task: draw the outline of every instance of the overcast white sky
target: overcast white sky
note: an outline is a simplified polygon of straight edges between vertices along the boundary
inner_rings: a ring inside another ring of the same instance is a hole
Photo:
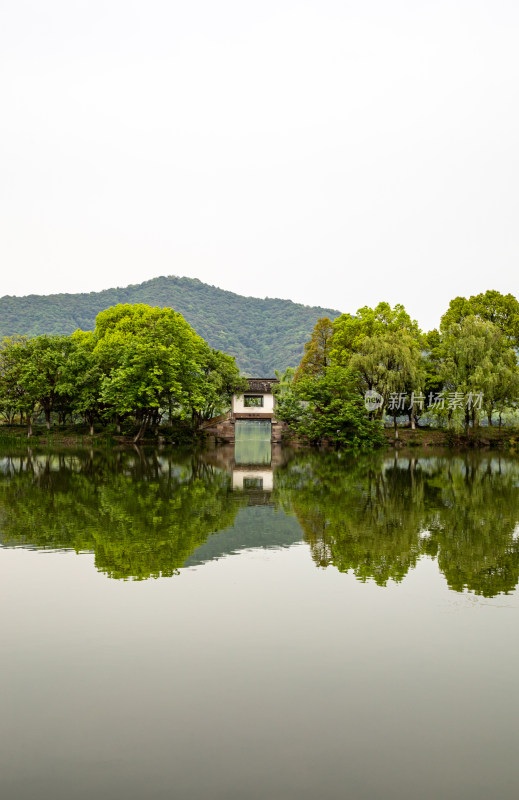
[[[426,329],[436,325],[450,298],[494,288],[519,295],[519,4],[510,0],[350,0],[218,0],[101,0],[0,0],[0,295],[98,290],[169,274],[190,276],[242,294],[285,298],[352,311],[384,300],[403,303]]]

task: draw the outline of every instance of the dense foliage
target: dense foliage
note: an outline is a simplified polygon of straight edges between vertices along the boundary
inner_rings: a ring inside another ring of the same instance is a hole
[[[0,347],[0,412],[8,423],[18,415],[26,420],[30,437],[34,415],[43,413],[49,428],[53,412],[61,422],[66,418],[81,419],[92,427],[96,420],[113,421],[120,427],[121,420],[131,420],[139,426],[134,439],[138,442],[150,425],[158,425],[164,414],[188,421],[195,430],[203,419],[211,418],[228,406],[232,393],[246,387],[232,357],[211,348],[188,324],[181,315],[170,309],[153,308],[144,304],[114,306],[97,316],[95,332],[76,331],[72,336],[39,336],[31,338],[12,337],[4,339]]]
[[[362,399],[356,390],[356,376],[349,369],[337,366],[328,367],[322,374],[308,376],[303,374],[288,388],[282,382],[278,390],[276,410],[277,416],[284,420],[299,437],[313,444],[327,441],[343,447],[368,448],[381,445],[383,441],[379,424],[368,417]]]
[[[439,425],[474,427],[484,418],[489,426],[508,413],[514,413],[519,405],[519,373],[517,351],[519,340],[519,302],[512,296],[490,291],[468,299],[454,298],[442,319],[440,329],[424,334],[402,305],[391,306],[383,302],[374,308],[362,307],[354,317],[345,314],[332,321],[325,318],[319,319],[305,348],[303,357],[292,381],[284,381],[279,406],[279,413],[295,432],[311,440],[330,439],[340,442],[353,437],[347,433],[349,424],[338,413],[338,389],[342,382],[341,399],[356,409],[355,421],[350,417],[351,424],[360,432],[364,431],[368,411],[372,422],[391,418],[398,438],[398,421],[407,418],[413,429],[420,420]],[[336,395],[330,394],[330,383],[336,386]]]
[[[336,317],[340,312],[330,309],[305,306],[281,299],[244,297],[203,283],[195,279],[170,276],[157,278],[140,284],[85,294],[29,295],[25,297],[3,296],[0,300],[0,339],[6,336],[21,335],[27,336],[71,334],[77,329],[94,330],[96,316],[103,310],[119,304],[145,304],[174,309],[214,348],[234,356],[240,369],[252,376],[270,377],[275,370],[297,365],[313,326],[320,316]]]

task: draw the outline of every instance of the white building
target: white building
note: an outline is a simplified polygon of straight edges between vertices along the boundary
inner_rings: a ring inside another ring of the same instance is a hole
[[[234,394],[232,398],[231,412],[233,421],[242,419],[249,420],[268,420],[272,421],[274,416],[275,398],[272,391],[272,387],[280,382],[275,378],[264,379],[256,378],[248,378],[249,389],[240,395]]]
[[[280,381],[276,378],[247,378],[249,388],[241,394],[233,394],[231,404],[231,410],[224,416],[208,422],[205,427],[206,432],[213,435],[220,441],[239,442],[243,445],[247,442],[260,441],[280,442],[286,424],[276,419],[275,412],[276,401],[272,389]]]

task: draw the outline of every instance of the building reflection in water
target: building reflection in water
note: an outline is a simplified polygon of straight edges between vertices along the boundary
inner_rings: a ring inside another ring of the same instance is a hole
[[[272,463],[272,445],[270,440],[251,440],[235,442],[231,484],[234,491],[245,492],[248,505],[265,505],[271,503],[271,493],[274,487],[274,481]]]
[[[272,447],[270,425],[268,427],[256,422],[257,423],[242,424],[236,432],[232,469],[232,490],[243,491],[247,493],[249,504],[262,504],[270,502],[270,494],[273,488]]]

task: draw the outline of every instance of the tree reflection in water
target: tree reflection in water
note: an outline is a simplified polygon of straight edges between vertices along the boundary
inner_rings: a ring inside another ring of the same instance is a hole
[[[273,546],[290,546],[297,538],[297,530],[286,516],[296,518],[318,567],[335,566],[340,572],[352,572],[360,581],[373,580],[382,587],[390,580],[401,582],[422,556],[434,556],[451,589],[466,590],[489,597],[513,591],[519,579],[519,542],[516,532],[519,521],[519,461],[512,456],[472,453],[461,455],[420,453],[397,457],[384,454],[354,458],[330,452],[282,450],[273,446],[271,464],[260,468],[272,471],[272,480],[263,479],[261,491],[236,478],[237,465],[231,447],[202,454],[173,451],[82,451],[46,455],[30,451],[0,457],[0,542],[5,546],[93,551],[97,568],[113,578],[145,578],[174,575],[187,563],[200,563],[194,554],[215,532],[232,531],[227,539],[221,535],[217,546],[202,547],[205,559],[222,556],[239,548],[240,530],[245,531],[243,547],[268,546],[268,533]],[[234,527],[239,510],[241,523]]]
[[[309,542],[315,562],[322,567],[332,564],[341,571],[352,571],[361,580],[373,579],[381,587],[390,579],[401,581],[422,555],[435,556],[450,588],[459,591],[467,589],[487,597],[514,590],[519,578],[519,543],[516,532],[519,521],[519,463],[515,458],[472,453],[459,456],[424,456],[364,458],[359,460],[339,459],[336,454],[315,453],[296,458],[284,475],[276,475],[276,486],[291,497],[292,506]]]
[[[94,551],[97,567],[112,578],[143,578],[174,575],[194,550],[212,533],[231,525],[243,499],[231,492],[229,474],[204,462],[195,454],[168,456],[132,452],[78,453],[3,459],[0,486],[1,519],[0,536],[4,544],[15,544],[41,548],[71,548],[77,551]]]

